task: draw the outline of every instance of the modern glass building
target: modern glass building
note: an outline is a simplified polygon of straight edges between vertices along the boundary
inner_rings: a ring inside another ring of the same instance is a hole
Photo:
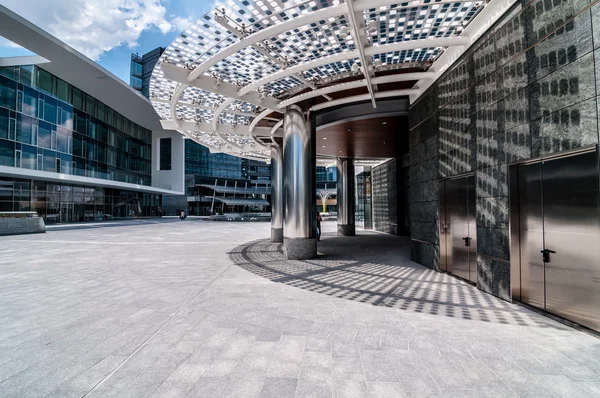
[[[137,54],[131,54],[130,75],[130,85],[148,99],[150,96],[150,79],[155,66],[165,49],[163,47],[159,47],[141,56]]]
[[[109,220],[113,219],[161,216],[162,194],[183,192],[183,164],[179,165],[175,155],[183,153],[183,140],[181,136],[163,130],[148,100],[101,67],[11,12],[1,7],[0,12],[3,36],[35,52],[35,56],[4,58],[0,60],[0,180],[0,211],[36,211],[48,223]]]

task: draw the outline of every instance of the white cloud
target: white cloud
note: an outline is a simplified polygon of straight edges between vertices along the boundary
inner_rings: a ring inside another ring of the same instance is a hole
[[[183,32],[195,22],[195,19],[191,17],[186,18],[179,16],[172,16],[172,18],[170,21],[171,25],[173,25],[174,29],[179,33]]]
[[[163,5],[161,0],[61,0],[57,1],[39,0],[2,0],[4,5],[92,59],[97,60],[103,53],[121,45],[125,45],[132,48],[138,45],[137,41],[143,31],[154,28],[158,29],[164,34],[174,29],[178,29],[184,18],[176,17],[169,22],[165,17],[166,9]]]

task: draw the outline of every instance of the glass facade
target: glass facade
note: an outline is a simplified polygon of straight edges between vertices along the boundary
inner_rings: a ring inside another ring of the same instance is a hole
[[[189,139],[185,141],[185,175],[191,174],[205,177],[237,179],[243,179],[243,174],[242,159],[240,158],[225,154],[211,154],[209,149]]]
[[[330,167],[316,166],[316,175],[317,189],[335,189],[337,185],[337,167],[333,166],[334,167]]]
[[[149,91],[151,77],[154,67],[165,49],[163,47],[159,47],[141,56],[135,54],[131,54],[130,75],[130,85],[147,98],[151,97]]]
[[[161,195],[129,191],[125,190],[54,183],[42,181],[4,178],[0,178],[0,211],[35,211],[44,219],[47,224],[90,221],[97,221],[145,217],[155,217],[161,215]]]
[[[132,122],[98,100],[37,66],[0,67],[0,165],[110,180],[150,186],[151,182],[151,132]]]

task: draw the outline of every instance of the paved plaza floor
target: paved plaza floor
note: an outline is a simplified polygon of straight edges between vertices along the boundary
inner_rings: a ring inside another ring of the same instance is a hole
[[[103,226],[56,228],[43,235],[0,237],[0,397],[373,397],[414,397],[437,396],[462,397],[600,396],[600,339],[554,321],[521,306],[504,302],[448,275],[434,272],[409,261],[407,239],[363,231],[356,237],[335,237],[335,223],[324,223],[325,232],[319,246],[320,257],[310,261],[284,261],[280,246],[268,243],[269,223],[222,223],[198,220],[176,221],[137,221]]]

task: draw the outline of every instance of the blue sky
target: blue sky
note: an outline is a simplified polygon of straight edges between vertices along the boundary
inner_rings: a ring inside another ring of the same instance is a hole
[[[129,84],[129,61],[131,52],[143,54],[159,46],[166,47],[189,25],[214,8],[216,0],[61,0],[57,1],[39,0],[0,0],[0,3],[91,58]],[[8,56],[27,55],[28,51],[2,39],[0,43],[0,57]]]

